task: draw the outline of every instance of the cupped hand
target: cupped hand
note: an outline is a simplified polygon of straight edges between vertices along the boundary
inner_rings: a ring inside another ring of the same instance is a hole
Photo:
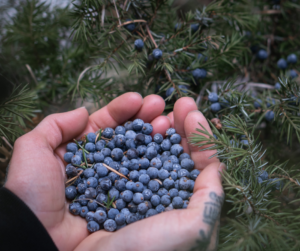
[[[198,112],[194,101],[189,98],[183,98],[177,101],[174,108],[174,112],[167,116],[161,116],[165,105],[164,101],[157,95],[151,95],[143,98],[138,93],[127,93],[119,97],[103,108],[89,116],[87,110],[82,108],[66,113],[54,114],[47,117],[32,131],[21,137],[16,141],[5,187],[12,191],[27,204],[40,220],[60,250],[88,249],[123,250],[178,250],[191,248],[197,245],[211,247],[216,244],[219,220],[218,221],[223,195],[219,172],[222,167],[216,158],[208,159],[214,152],[210,151],[201,152],[196,148],[188,145],[187,138],[191,132],[194,132],[199,122],[210,130],[206,120],[200,112]],[[154,126],[153,134],[158,133],[162,134],[172,125],[182,137],[182,144],[185,151],[191,154],[197,169],[203,170],[196,180],[194,192],[187,210],[175,210],[151,217],[128,226],[114,233],[102,231],[89,235],[86,226],[86,221],[81,218],[72,216],[69,212],[64,193],[65,185],[65,164],[63,160],[66,143],[89,132],[96,131],[100,128],[115,127],[133,118],[140,118]]]

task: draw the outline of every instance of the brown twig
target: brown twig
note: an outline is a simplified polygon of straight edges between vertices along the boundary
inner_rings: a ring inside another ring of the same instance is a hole
[[[2,136],[3,142],[4,140],[6,144],[13,150],[13,147],[9,142],[4,136]]]
[[[72,183],[73,185],[73,181],[74,183],[76,179],[82,174],[83,170],[79,170],[81,171],[77,174],[78,175],[66,181],[65,185],[70,186]]]
[[[147,32],[151,40],[155,46],[156,49],[158,47],[153,37],[149,28],[148,24],[146,24],[146,26]]]
[[[288,176],[283,175],[274,173],[269,176],[273,176],[283,178],[289,180],[294,183],[298,186],[300,186],[299,182],[298,182],[292,178],[291,178]]]
[[[111,171],[117,174],[122,177],[127,179],[128,180],[130,179],[124,175],[120,173],[114,169],[103,163],[102,165],[104,166]]]

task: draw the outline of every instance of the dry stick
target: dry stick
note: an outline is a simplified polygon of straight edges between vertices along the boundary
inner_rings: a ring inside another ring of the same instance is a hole
[[[105,5],[103,5],[102,7],[101,20],[101,24],[103,28],[104,26],[105,12]]]
[[[6,144],[13,150],[13,147],[9,142],[4,136],[2,136],[3,142],[4,140]]]
[[[79,170],[81,171],[77,174],[78,175],[66,181],[65,185],[68,185],[66,184],[71,185],[73,182],[74,181],[82,174],[83,170]],[[71,184],[68,184],[69,183]]]
[[[120,173],[114,169],[103,163],[101,164],[111,171],[117,174],[122,177],[127,179],[128,180],[130,179],[124,175]]]
[[[123,10],[127,9],[126,8],[127,2],[129,0],[126,0],[123,6]]]
[[[26,65],[25,65],[28,70],[36,85],[38,85],[38,82],[31,68],[27,63]]]
[[[153,179],[156,181],[161,185],[162,185],[162,182],[158,179]]]
[[[86,200],[93,201],[102,206],[103,208],[104,206],[107,210],[107,207],[94,199],[83,198],[81,199],[76,199],[73,201],[77,201]]]
[[[115,0],[113,0],[113,1],[115,8],[118,20],[119,20],[119,24],[121,25],[121,23],[119,13],[117,9],[117,7],[115,3]]]
[[[287,176],[274,173],[269,176],[276,176],[282,178],[287,179],[294,183],[298,186],[300,186],[300,184],[295,180],[294,179]]]
[[[155,46],[156,49],[158,47],[153,37],[149,28],[148,24],[146,24],[146,26],[147,32],[151,40]]]

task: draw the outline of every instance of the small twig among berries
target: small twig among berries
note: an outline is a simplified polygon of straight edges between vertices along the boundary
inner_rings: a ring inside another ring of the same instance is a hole
[[[89,152],[79,144],[77,140],[74,139],[72,140],[76,143],[78,147],[82,149],[82,150],[88,154],[89,154]]]
[[[156,181],[161,185],[162,185],[162,182],[158,179],[153,179]]]
[[[65,185],[68,187],[69,186],[75,182],[78,177],[82,174],[83,170],[79,170],[81,171],[77,174],[78,175],[66,181]]]
[[[124,175],[120,173],[114,169],[103,163],[102,165],[104,166],[111,171],[117,174],[122,177],[127,179],[128,180],[130,179]]]
[[[77,199],[73,200],[76,201],[87,200],[92,201],[103,207],[107,209],[110,209],[106,207],[106,206],[95,200],[87,198],[83,198],[81,199]]]

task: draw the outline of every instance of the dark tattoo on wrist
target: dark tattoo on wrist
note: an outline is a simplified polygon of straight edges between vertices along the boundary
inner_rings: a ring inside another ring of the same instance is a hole
[[[214,192],[210,192],[209,197],[210,197],[210,201],[205,202],[205,206],[203,214],[203,222],[209,225],[209,230],[205,231],[201,228],[199,232],[200,236],[199,240],[196,241],[196,246],[191,249],[191,251],[193,250],[202,251],[208,251],[211,244],[211,239],[213,232],[215,228],[216,222],[218,222],[217,227],[217,233],[215,243],[213,249],[209,249],[212,250],[216,250],[216,249],[218,245],[218,234],[220,225],[219,220],[221,210],[224,199],[224,195],[223,193],[220,197]]]

